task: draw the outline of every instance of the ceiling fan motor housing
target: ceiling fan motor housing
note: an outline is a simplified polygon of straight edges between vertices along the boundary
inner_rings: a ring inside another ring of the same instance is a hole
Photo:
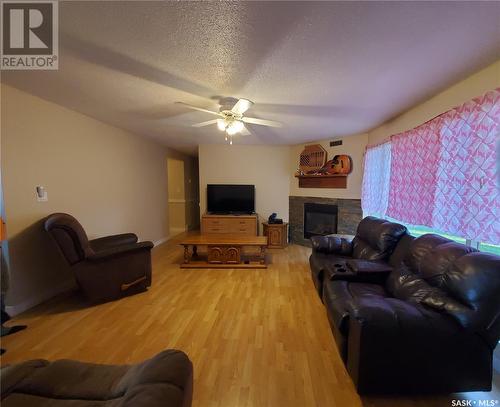
[[[219,99],[220,110],[219,108],[219,110],[221,113],[225,111],[230,111],[235,105],[238,101],[239,99],[232,97],[223,97]]]

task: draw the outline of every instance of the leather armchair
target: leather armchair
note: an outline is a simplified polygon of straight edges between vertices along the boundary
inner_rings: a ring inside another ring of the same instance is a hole
[[[104,237],[89,241],[84,229],[81,225],[73,216],[62,213],[56,213],[49,216],[45,221],[45,230],[53,237],[64,257],[74,272],[79,286],[86,297],[92,302],[99,302],[113,300],[146,290],[151,284],[151,250],[153,246],[152,242],[138,242],[137,236],[132,233]]]

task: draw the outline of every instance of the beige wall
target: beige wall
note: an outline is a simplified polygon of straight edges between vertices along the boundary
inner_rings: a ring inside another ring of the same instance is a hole
[[[462,104],[475,97],[483,94],[490,90],[500,87],[500,61],[497,62],[454,85],[425,102],[413,108],[392,120],[372,130],[368,134],[368,144],[375,144],[394,134],[411,129],[454,107]]]
[[[206,184],[252,184],[256,186],[256,211],[260,217],[260,221],[266,220],[271,213],[276,212],[278,216],[286,220],[288,219],[289,173],[289,146],[249,145],[199,145],[200,200],[201,214],[206,212]]]
[[[334,155],[341,154],[349,155],[352,159],[352,172],[347,176],[347,189],[319,188],[299,188],[298,183],[298,179],[293,176],[299,165],[299,156],[306,144],[304,144],[292,146],[290,152],[290,196],[303,196],[322,197],[352,199],[360,199],[361,194],[362,172],[363,156],[368,138],[367,134],[342,137],[343,146],[330,147],[329,142],[336,139],[331,139],[310,143],[306,145],[315,144],[319,144],[323,146],[327,152],[327,160],[332,159]]]
[[[43,231],[39,220],[53,212],[67,212],[74,215],[82,223],[90,238],[125,232],[135,232],[143,240],[162,241],[168,235],[167,202],[167,181],[166,156],[180,157],[190,163],[195,160],[163,147],[152,141],[113,127],[78,113],[30,95],[8,86],[2,85],[1,134],[1,160],[9,248],[11,283],[6,302],[15,311],[27,308],[49,297],[71,284],[72,275]],[[36,202],[35,189],[36,185],[43,185],[48,193],[48,202]]]
[[[329,143],[332,139],[307,144],[320,144],[327,150],[329,160],[336,154],[346,154],[351,156],[353,163],[353,171],[348,177],[348,189],[298,188],[298,181],[294,176],[298,164],[299,156],[305,144],[291,146],[247,145],[199,145],[200,183],[200,205],[201,213],[206,212],[206,185],[211,183],[232,184],[254,184],[256,188],[256,211],[263,222],[274,211],[280,217],[288,221],[289,211],[288,196],[295,196],[332,197],[351,199],[359,199],[361,191],[362,169],[363,154],[368,138],[366,134],[343,137],[343,145],[339,147],[329,147]]]

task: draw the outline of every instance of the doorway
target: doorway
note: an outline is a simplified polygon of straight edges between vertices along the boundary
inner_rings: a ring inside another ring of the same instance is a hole
[[[199,229],[199,223],[200,219],[199,210],[199,178],[198,159],[195,157],[190,157],[186,159],[167,158],[168,205],[169,236],[173,237],[186,231]]]
[[[169,231],[170,238],[187,230],[186,215],[186,204],[185,171],[185,164],[183,160],[167,158],[168,192],[168,209]]]

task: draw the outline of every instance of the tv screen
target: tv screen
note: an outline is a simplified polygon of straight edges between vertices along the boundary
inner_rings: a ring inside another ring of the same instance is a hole
[[[207,184],[207,211],[210,213],[253,213],[255,210],[255,185],[225,185]]]

